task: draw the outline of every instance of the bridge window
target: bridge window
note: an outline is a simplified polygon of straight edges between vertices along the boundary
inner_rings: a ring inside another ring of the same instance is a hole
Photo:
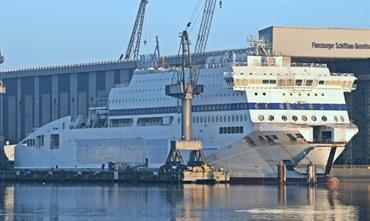
[[[306,86],[312,86],[313,84],[313,80],[306,80]]]
[[[296,86],[302,86],[302,80],[296,80],[295,83]]]
[[[59,134],[51,134],[50,137],[50,149],[58,149],[59,147]]]
[[[340,119],[343,123],[345,120],[346,119],[342,116],[340,116]]]
[[[298,133],[297,135],[296,133],[297,138],[304,138],[303,135]]]
[[[251,138],[247,136],[245,139],[247,143],[253,146],[257,145],[256,144]]]
[[[277,140],[279,138],[275,135],[271,135],[271,138]]]

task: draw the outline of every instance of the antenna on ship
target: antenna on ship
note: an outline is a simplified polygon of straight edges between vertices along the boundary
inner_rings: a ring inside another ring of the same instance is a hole
[[[145,13],[145,9],[148,2],[148,0],[141,0],[133,28],[128,46],[125,54],[122,53],[119,58],[119,60],[130,61],[138,61],[140,45],[143,26]]]
[[[255,54],[258,55],[264,56],[268,56],[269,54],[266,49],[266,43],[263,38],[258,38],[251,35],[250,35],[248,39],[249,44],[251,45],[254,50],[255,48]]]

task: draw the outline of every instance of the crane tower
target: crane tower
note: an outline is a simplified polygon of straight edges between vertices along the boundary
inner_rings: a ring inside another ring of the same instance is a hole
[[[125,54],[122,53],[119,59],[119,60],[130,61],[136,61],[138,60],[140,45],[141,37],[143,26],[145,13],[145,9],[148,2],[148,0],[141,0],[133,28],[128,46]]]
[[[181,72],[179,72],[173,80],[172,85],[166,85],[165,92],[166,90],[166,95],[180,99],[182,102],[182,129],[181,140],[176,140],[171,143],[171,149],[166,164],[177,164],[184,165],[180,151],[183,150],[190,150],[190,157],[188,166],[207,166],[206,160],[202,148],[201,141],[192,138],[192,99],[194,95],[198,95],[203,92],[203,85],[199,84],[198,85],[199,67],[192,62],[192,58],[190,50],[190,42],[187,31],[185,30],[180,34],[182,53],[182,65]],[[206,0],[203,12],[202,21],[200,25],[199,31],[194,53],[194,58],[198,57],[204,53],[216,4],[216,0]]]

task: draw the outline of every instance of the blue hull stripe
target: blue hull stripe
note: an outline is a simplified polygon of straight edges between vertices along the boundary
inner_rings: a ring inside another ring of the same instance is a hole
[[[224,111],[247,110],[314,110],[337,111],[339,110],[344,111],[348,110],[346,104],[321,104],[315,103],[303,104],[281,103],[231,103],[227,104],[222,104],[200,105],[192,105],[192,112],[207,112]],[[181,111],[181,107],[177,106],[171,106],[167,107],[143,108],[122,109],[109,110],[109,115],[112,116],[139,115],[157,114],[180,113]]]

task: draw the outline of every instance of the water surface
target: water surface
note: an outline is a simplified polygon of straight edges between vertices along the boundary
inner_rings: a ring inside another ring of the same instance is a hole
[[[103,185],[97,184],[84,185],[68,184],[0,184],[0,220],[66,220],[70,221],[97,220],[139,220],[178,221],[249,220],[364,220],[370,219],[370,182],[342,182],[338,191],[329,191],[322,186],[318,186],[310,188],[304,185],[288,185],[282,188],[274,185],[164,185],[105,184]]]

